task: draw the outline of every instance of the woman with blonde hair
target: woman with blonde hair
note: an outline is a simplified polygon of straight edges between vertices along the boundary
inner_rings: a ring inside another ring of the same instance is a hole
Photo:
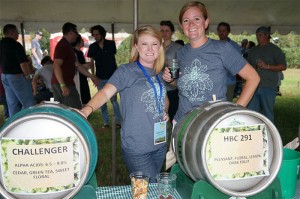
[[[120,100],[121,112],[123,119],[121,130],[121,142],[123,159],[130,173],[137,171],[141,171],[149,173],[151,177],[150,181],[155,183],[155,177],[161,170],[165,157],[167,148],[167,144],[166,122],[168,118],[166,113],[168,104],[165,87],[163,83],[161,71],[164,63],[164,52],[162,44],[162,38],[160,32],[155,29],[151,26],[142,26],[133,33],[131,40],[131,52],[130,63],[121,65],[115,72],[104,87],[89,101],[85,107],[81,110],[86,117],[90,115],[92,111],[97,109],[110,99],[116,92],[120,92]]]

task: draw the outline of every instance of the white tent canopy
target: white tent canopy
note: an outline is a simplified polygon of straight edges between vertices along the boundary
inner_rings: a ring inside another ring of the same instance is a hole
[[[158,27],[160,20],[170,20],[177,25],[179,12],[182,6],[188,0],[0,0],[0,26],[2,27],[8,23],[13,23],[17,25],[22,22],[26,31],[35,31],[43,27],[50,32],[56,32],[60,31],[63,24],[68,21],[77,24],[79,31],[84,27],[87,31],[92,25],[101,24],[111,33],[111,24],[114,22],[115,32],[123,31],[132,32],[134,25],[134,18],[138,16],[138,25],[151,24]],[[222,21],[230,23],[232,28],[232,32],[238,34],[244,32],[253,33],[259,25],[270,26],[272,32],[277,31],[282,34],[286,34],[292,31],[300,34],[300,0],[203,0],[202,2],[207,6],[210,18],[210,27],[209,31],[215,31],[218,23]],[[138,2],[137,10],[134,9],[134,2]],[[136,10],[137,15],[134,14]]]

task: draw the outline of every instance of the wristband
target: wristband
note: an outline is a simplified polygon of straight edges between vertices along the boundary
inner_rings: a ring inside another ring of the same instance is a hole
[[[88,107],[90,107],[92,110],[93,113],[94,109],[91,105],[86,104],[85,106]]]
[[[60,86],[61,88],[67,86],[64,84],[60,84]]]

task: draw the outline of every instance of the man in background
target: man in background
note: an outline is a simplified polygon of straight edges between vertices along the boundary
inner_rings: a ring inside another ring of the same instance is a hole
[[[92,58],[91,59],[92,67],[92,71],[94,71],[94,66],[96,66],[96,75],[100,80],[98,86],[98,90],[102,89],[117,68],[115,56],[116,52],[116,46],[114,41],[106,40],[105,38],[106,34],[106,30],[100,25],[95,26],[91,27],[90,31],[95,40],[95,42],[89,46],[88,57]],[[121,128],[121,119],[122,121],[119,105],[117,99],[117,95],[115,95],[109,100],[111,101],[116,119],[116,124],[117,128]],[[107,105],[106,103],[101,107],[101,111],[104,124],[103,128],[109,128],[109,121]]]
[[[255,68],[260,77],[260,83],[257,89],[247,107],[253,110],[261,113],[274,123],[274,111],[273,111],[279,78],[280,73],[284,70],[286,70],[286,62],[285,55],[279,47],[274,44],[270,42],[270,28],[262,26],[256,30],[256,37],[259,44],[249,50],[247,59],[250,64]]]
[[[35,37],[31,42],[31,47],[32,59],[33,65],[36,70],[42,67],[41,62],[43,55],[39,41],[40,41],[43,35],[42,32],[38,31],[35,33]]]
[[[240,46],[235,42],[231,40],[228,36],[231,30],[230,26],[228,23],[224,22],[220,22],[218,25],[217,30],[218,35],[220,39],[220,40],[228,42],[241,54]],[[226,92],[227,100],[228,101],[232,102],[233,101],[234,93],[236,85],[236,76],[231,74],[230,72],[227,72],[227,94]]]
[[[22,45],[17,41],[19,34],[17,29],[15,25],[11,24],[6,24],[3,29],[4,38],[0,42],[0,64],[2,67],[2,71],[1,78],[5,92],[9,113],[9,117],[11,117],[22,109],[26,109],[35,104],[32,92],[31,79],[31,71],[28,64],[28,60],[24,49]]]
[[[62,39],[59,41],[55,49],[54,55],[53,72],[51,81],[51,85],[55,101],[57,101],[67,106],[74,108],[81,109],[82,107],[80,97],[75,85],[74,79],[76,68],[83,74],[88,77],[90,77],[93,82],[98,82],[98,80],[81,65],[77,62],[73,47],[72,47],[71,43],[75,42],[78,35],[77,26],[72,23],[68,22],[63,25],[62,29],[63,35]]]

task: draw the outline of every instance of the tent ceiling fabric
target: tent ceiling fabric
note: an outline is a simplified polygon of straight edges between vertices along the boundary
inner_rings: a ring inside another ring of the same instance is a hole
[[[51,32],[56,32],[61,30],[62,24],[68,21],[72,22],[78,25],[78,29],[84,28],[88,29],[91,25],[102,24],[109,32],[111,27],[111,23],[114,23],[116,32],[123,30],[127,32],[132,32],[133,28],[134,8],[134,0],[0,0],[0,26],[2,27],[7,23],[12,23],[16,24],[23,22],[26,31],[35,31],[42,27]],[[241,33],[244,31],[251,33],[255,32],[256,28],[262,25],[267,26],[271,26],[271,32],[277,31],[282,34],[286,34],[292,31],[300,34],[300,0],[203,0],[202,2],[207,6],[210,18],[210,27],[209,31],[215,31],[217,23],[225,21],[231,24],[233,33]],[[139,25],[146,24],[151,24],[157,27],[161,20],[171,20],[178,26],[178,16],[181,8],[188,0],[138,0],[138,19]]]

